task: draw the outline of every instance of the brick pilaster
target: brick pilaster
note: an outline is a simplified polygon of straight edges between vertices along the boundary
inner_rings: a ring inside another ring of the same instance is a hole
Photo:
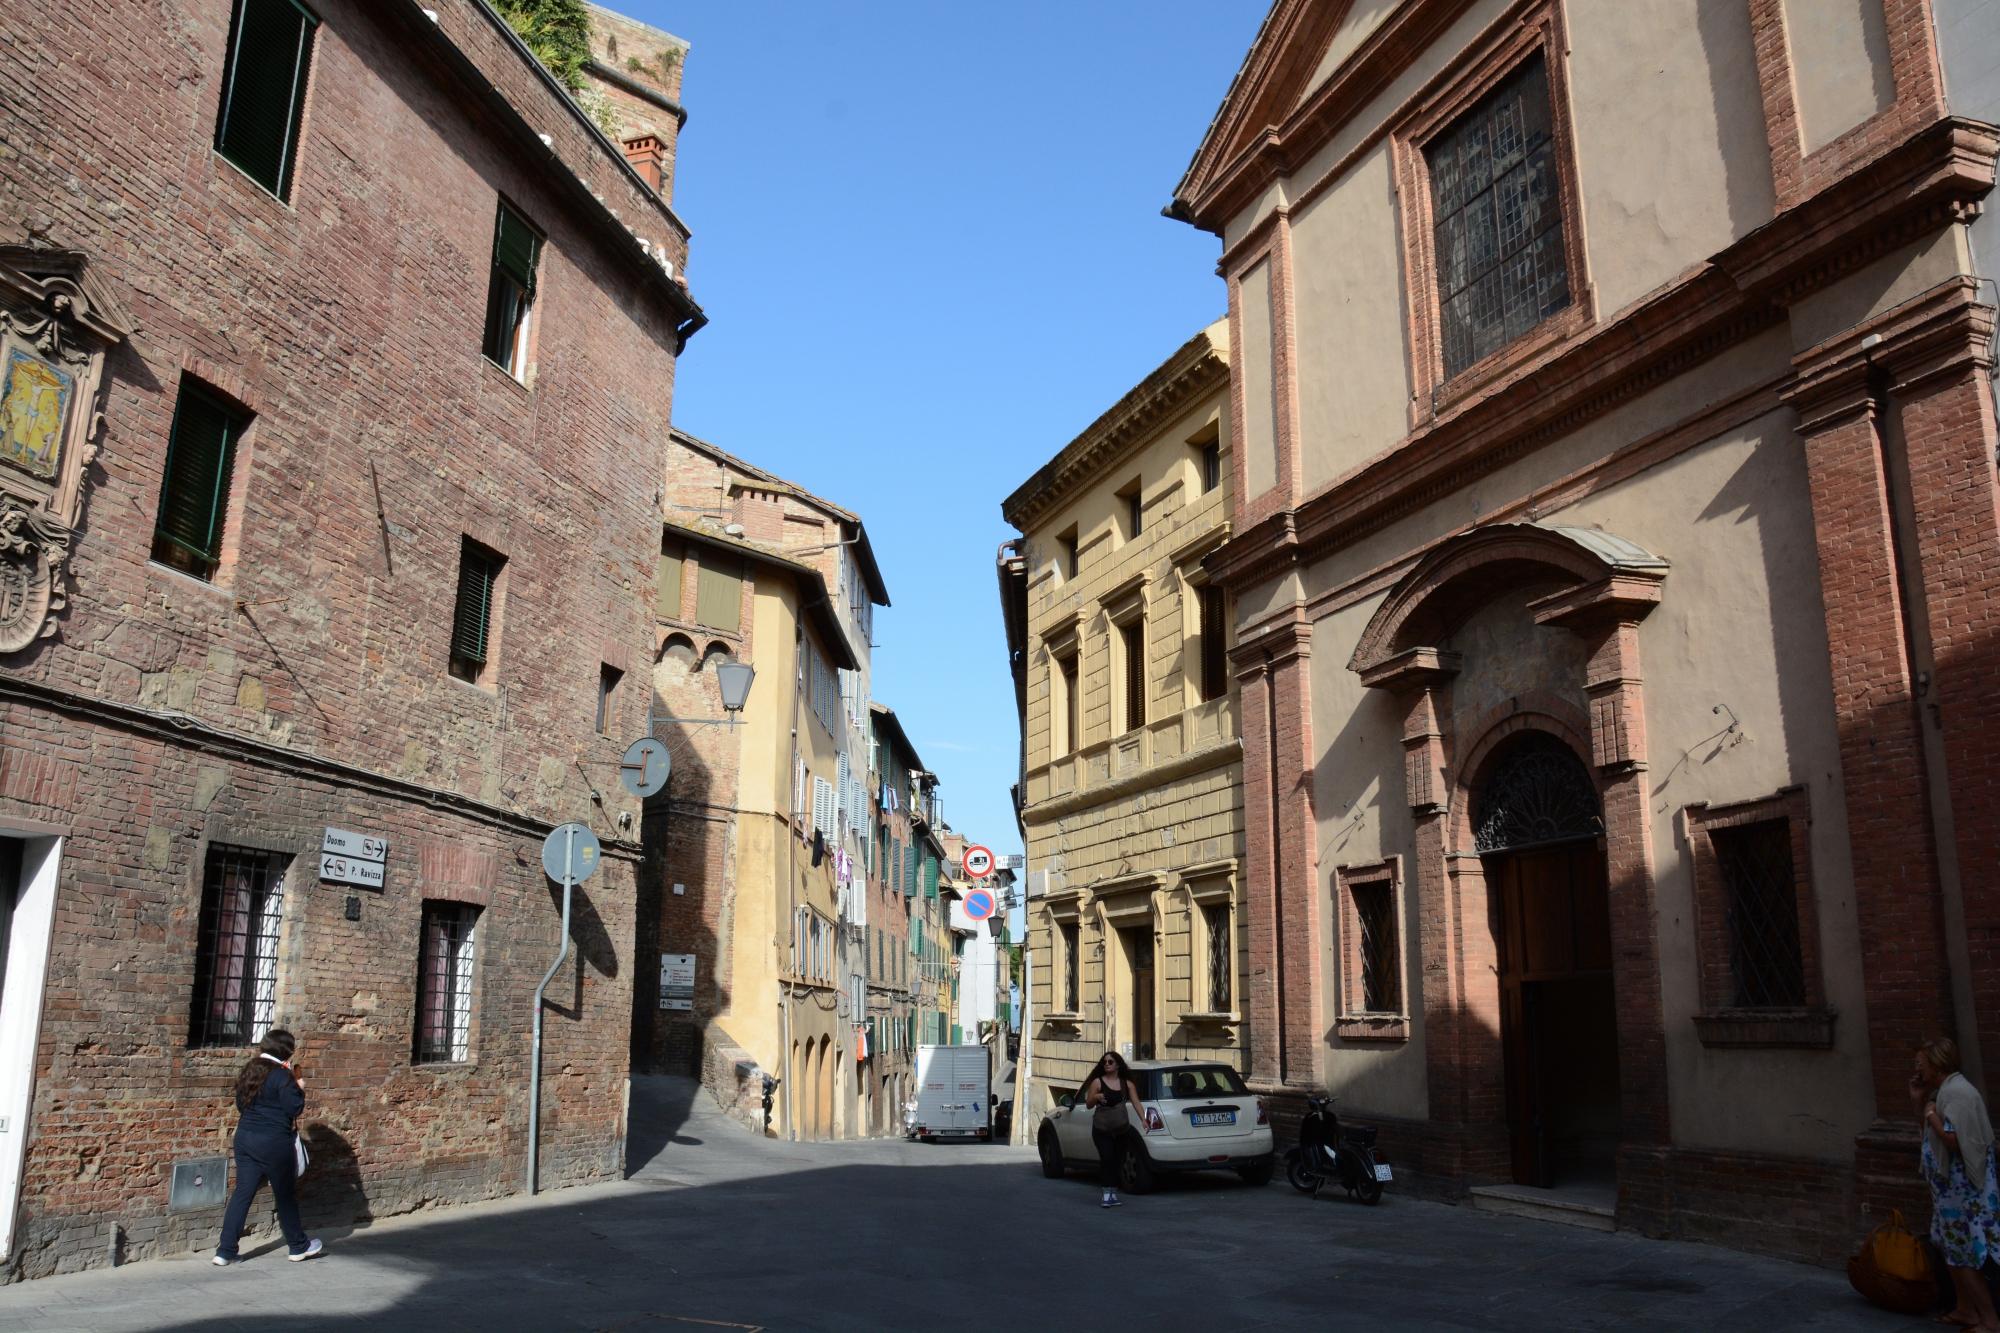
[[[1283,1079],[1278,1063],[1279,982],[1278,923],[1272,770],[1272,681],[1268,665],[1261,653],[1238,660],[1243,756],[1245,860],[1243,889],[1246,906],[1249,961],[1246,983],[1248,1020],[1243,1036],[1249,1073],[1258,1085],[1273,1086]]]
[[[1930,821],[1922,815],[1928,785],[1913,693],[1902,593],[1875,397],[1865,360],[1821,368],[1808,362],[1788,398],[1800,414],[1829,647],[1862,959],[1876,1114],[1888,1122],[1908,1119],[1908,1052],[1924,1035],[1952,1029],[1939,874]]]

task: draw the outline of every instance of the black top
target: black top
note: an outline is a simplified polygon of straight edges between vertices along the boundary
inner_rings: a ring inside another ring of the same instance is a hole
[[[240,1146],[283,1146],[288,1149],[295,1130],[295,1122],[305,1107],[303,1089],[288,1069],[274,1063],[256,1097],[243,1107],[236,1136]]]

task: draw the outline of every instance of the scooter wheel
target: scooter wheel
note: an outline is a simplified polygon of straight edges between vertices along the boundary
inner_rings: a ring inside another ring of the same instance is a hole
[[[1306,1170],[1302,1155],[1296,1149],[1286,1154],[1285,1163],[1287,1180],[1296,1191],[1309,1194],[1315,1192],[1316,1182],[1310,1173]]]
[[[1364,1178],[1357,1182],[1356,1193],[1362,1203],[1371,1206],[1380,1202],[1384,1192],[1382,1182],[1371,1177]]]

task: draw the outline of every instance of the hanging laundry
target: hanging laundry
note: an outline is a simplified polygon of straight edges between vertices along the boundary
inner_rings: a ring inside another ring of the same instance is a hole
[[[825,844],[822,832],[816,829],[813,833],[812,841],[811,864],[814,868],[820,866],[825,856]]]
[[[837,884],[843,887],[849,886],[853,879],[852,858],[844,848],[835,849],[834,861]]]

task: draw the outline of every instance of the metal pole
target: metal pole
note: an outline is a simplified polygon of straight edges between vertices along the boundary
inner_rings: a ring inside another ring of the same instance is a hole
[[[571,827],[565,830],[565,848],[560,951],[537,987],[534,1006],[528,1139],[527,1191],[532,1195],[538,1192],[539,1113],[543,1036],[543,1011],[546,988],[566,959],[569,948],[573,878],[575,830]]]

